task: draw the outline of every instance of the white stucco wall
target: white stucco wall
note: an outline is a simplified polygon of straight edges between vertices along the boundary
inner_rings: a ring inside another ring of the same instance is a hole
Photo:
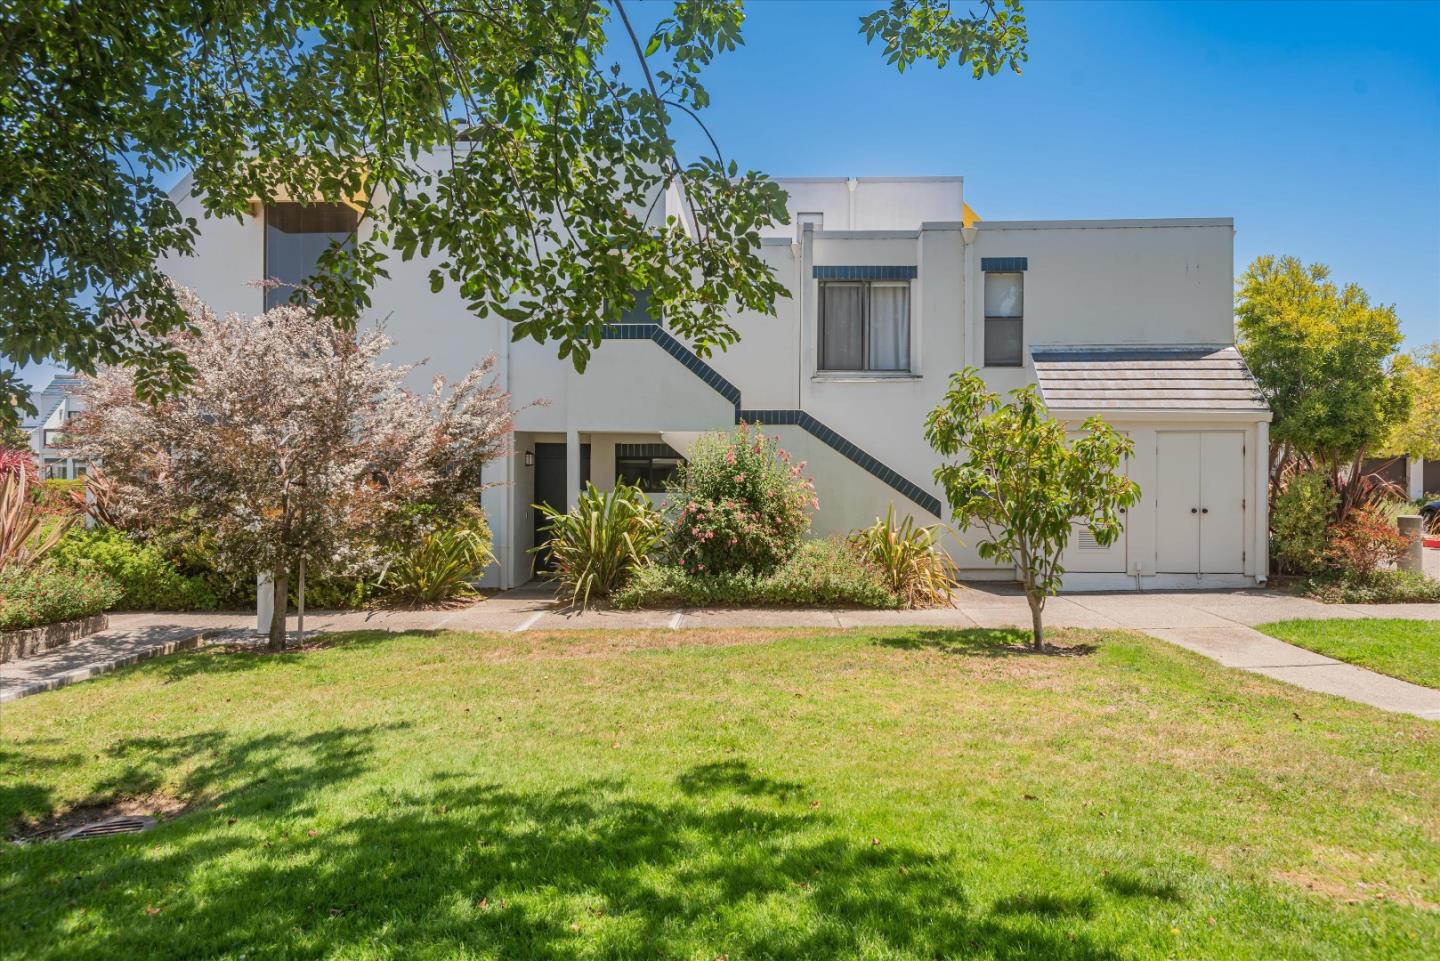
[[[1042,344],[1228,344],[1233,342],[1233,224],[1227,217],[1213,220],[1019,223],[981,222],[977,228],[966,275],[976,293],[970,306],[970,346],[966,362],[979,366],[982,360],[983,280],[981,260],[988,257],[1024,257],[1029,259],[1024,281],[1025,347]]]
[[[913,230],[923,221],[961,221],[963,209],[963,177],[927,177],[905,178],[863,177],[857,178],[827,177],[823,178],[777,178],[777,182],[789,195],[787,206],[792,218],[789,225],[775,224],[761,232],[763,236],[798,239],[796,216],[803,213],[821,213],[824,231],[889,230]]]
[[[183,217],[194,218],[200,225],[193,256],[171,256],[162,261],[163,270],[175,281],[197,292],[217,314],[238,313],[252,315],[263,311],[264,295],[262,290],[248,285],[264,279],[264,226],[262,217],[247,216],[239,220],[209,217],[190,189],[190,179],[188,175],[171,193]]]
[[[958,178],[785,179],[792,213],[822,212],[821,230],[772,229],[759,254],[791,293],[777,301],[775,315],[736,314],[740,341],[708,362],[740,390],[747,410],[803,410],[930,494],[941,494],[930,476],[938,461],[923,440],[923,418],[939,402],[950,374],[983,358],[983,257],[1026,257],[1024,341],[1034,344],[1227,344],[1232,342],[1233,225],[1230,220],[986,223],[962,230],[962,181]],[[427,276],[431,261],[396,259],[387,265],[392,277],[377,284],[368,323],[384,322],[396,345],[388,359],[398,363],[429,362],[409,375],[412,389],[426,389],[435,373],[456,379],[491,351],[498,356],[497,374],[519,406],[544,398],[550,405],[527,407],[517,416],[518,449],[540,437],[586,436],[592,444],[592,473],[598,483],[613,481],[613,445],[619,437],[687,436],[733,426],[734,406],[658,345],[645,339],[603,341],[582,376],[548,344],[510,343],[506,321],[471,315],[451,285],[432,295]],[[817,370],[817,266],[911,266],[911,372],[901,375],[838,375]],[[166,269],[220,310],[259,311],[264,297],[244,284],[261,277],[264,253],[262,219],[250,216],[243,222],[204,220],[196,257],[168,260]],[[813,527],[817,533],[840,533],[869,522],[890,504],[928,524],[938,519],[798,427],[777,427],[785,447],[810,464],[822,502]],[[496,486],[483,497],[508,574],[494,582],[511,584],[529,568],[531,479],[510,459],[486,470]],[[1142,506],[1131,514],[1127,573],[1153,576],[1155,534]],[[1133,474],[1146,490],[1156,423],[1126,422],[1138,442]],[[1028,365],[981,372],[1000,391],[1034,381]],[[973,572],[991,570],[969,544],[955,547],[957,563]],[[1259,512],[1251,512],[1250,542],[1263,543]],[[182,213],[201,217],[195,198],[180,196]],[[1260,443],[1254,423],[1244,425],[1253,453]],[[671,195],[655,211],[658,219],[678,203]],[[1263,574],[1251,551],[1250,572]]]

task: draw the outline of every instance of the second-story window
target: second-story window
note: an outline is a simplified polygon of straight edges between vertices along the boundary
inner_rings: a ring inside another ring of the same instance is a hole
[[[989,366],[1022,366],[1024,361],[1023,346],[1023,292],[1024,272],[987,272],[984,276],[984,365]]]
[[[826,371],[910,371],[910,286],[909,282],[879,281],[827,281],[820,283],[819,311],[820,323],[820,369]]]
[[[343,204],[303,204],[286,202],[265,205],[265,276],[280,281],[287,286],[265,290],[265,310],[290,302],[295,286],[307,283],[315,273],[319,258],[332,243],[347,244],[351,242],[358,223],[358,210]]]

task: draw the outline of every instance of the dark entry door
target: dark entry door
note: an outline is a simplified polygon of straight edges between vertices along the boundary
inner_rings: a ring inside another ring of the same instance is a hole
[[[564,511],[568,502],[566,487],[566,445],[562,443],[536,443],[535,448],[535,476],[534,495],[536,504],[544,504],[560,511]],[[532,510],[533,520],[533,546],[541,547],[549,540],[545,529],[547,522],[544,515],[538,510]],[[581,489],[588,482],[590,475],[591,444],[581,444]],[[552,564],[548,551],[542,550],[535,554],[535,570],[549,570]]]

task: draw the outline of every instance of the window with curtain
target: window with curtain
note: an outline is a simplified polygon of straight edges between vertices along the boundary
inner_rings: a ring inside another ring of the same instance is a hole
[[[984,280],[985,319],[984,324],[984,365],[989,366],[1023,366],[1023,272],[986,273]]]
[[[820,343],[820,369],[827,371],[910,371],[910,352],[909,283],[882,281],[828,281],[819,283]]]
[[[274,203],[265,206],[265,276],[289,285],[265,290],[265,310],[290,302],[295,286],[306,284],[314,276],[321,254],[333,243],[349,246],[358,224],[358,210],[343,204],[326,204]]]

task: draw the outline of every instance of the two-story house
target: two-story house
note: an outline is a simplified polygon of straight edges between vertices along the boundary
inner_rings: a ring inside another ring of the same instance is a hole
[[[76,457],[68,447],[65,438],[65,427],[83,408],[83,399],[75,393],[82,383],[80,378],[72,374],[65,373],[54,376],[44,389],[31,393],[37,416],[23,420],[21,428],[29,434],[30,449],[42,480],[72,480],[82,477],[86,472],[85,460]]]
[[[498,377],[519,402],[545,397],[550,405],[524,409],[516,419],[516,455],[490,466],[498,485],[484,493],[500,560],[492,582],[506,588],[530,579],[539,533],[534,502],[570,503],[587,479],[604,488],[621,476],[659,492],[695,437],[746,421],[765,424],[814,476],[820,503],[812,528],[817,535],[846,532],[883,514],[888,504],[926,524],[950,520],[931,472],[939,461],[922,436],[924,417],[940,400],[951,372],[972,365],[999,391],[1037,382],[1051,412],[1073,423],[1099,413],[1136,442],[1127,470],[1144,491],[1119,542],[1103,548],[1078,531],[1065,560],[1071,589],[1246,586],[1265,579],[1267,407],[1233,344],[1233,222],[1227,218],[1087,221],[983,221],[965,206],[962,177],[785,179],[792,224],[774,226],[763,239],[762,255],[790,291],[773,316],[738,314],[739,344],[703,361],[640,310],[615,328],[581,375],[548,345],[511,341],[505,320],[472,316],[452,288],[430,293],[425,260],[391,263],[391,277],[373,290],[373,321],[385,319],[398,361],[430,360],[415,376],[417,389],[437,372],[456,378],[491,351],[499,356]],[[205,220],[194,257],[172,260],[169,272],[220,311],[259,312],[275,294],[245,285],[264,276],[303,280],[330,239],[354,230],[356,212],[344,206],[258,205],[244,222]],[[1012,578],[981,559],[963,530],[950,549],[967,578]],[[174,193],[184,216],[203,216],[186,181]]]

